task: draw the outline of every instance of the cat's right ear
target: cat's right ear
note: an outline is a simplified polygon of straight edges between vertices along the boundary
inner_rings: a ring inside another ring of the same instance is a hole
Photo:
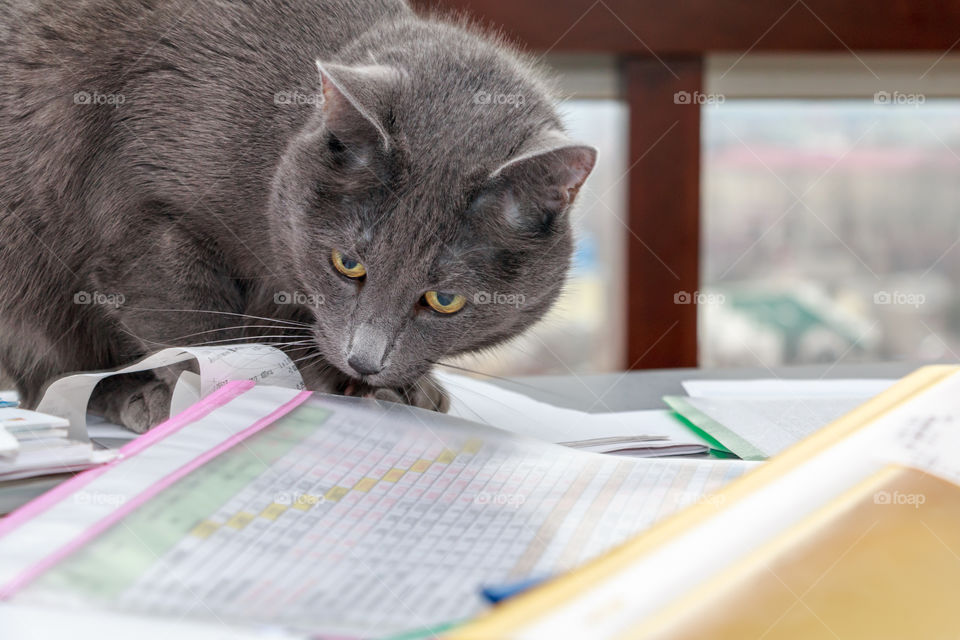
[[[527,141],[518,154],[494,170],[489,177],[494,180],[505,179],[514,185],[506,203],[507,218],[513,223],[521,225],[529,221],[532,212],[542,226],[548,226],[553,217],[563,213],[573,202],[580,189],[594,167],[598,151],[593,147],[572,141],[562,131],[548,130]],[[520,200],[530,200],[536,204],[532,211],[526,211],[515,195],[520,195]]]
[[[351,66],[335,64],[326,64],[318,60],[316,64],[322,98],[318,108],[321,112],[322,127],[335,135],[344,145],[371,143],[379,146],[385,151],[390,149],[391,144],[390,137],[378,114],[389,104],[390,96],[401,75],[395,68],[383,65]]]

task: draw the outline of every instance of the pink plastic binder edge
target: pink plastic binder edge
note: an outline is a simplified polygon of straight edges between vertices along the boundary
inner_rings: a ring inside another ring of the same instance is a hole
[[[242,431],[235,434],[158,481],[83,532],[55,552],[49,555],[0,588],[0,600],[7,599],[27,584],[111,527],[131,512],[177,481],[204,464],[284,416],[308,399],[312,392],[304,391]],[[130,447],[129,455],[125,455],[117,460],[82,474],[59,486],[44,496],[71,484],[56,496],[25,516],[21,516],[18,524],[38,514],[108,470],[117,462],[137,453],[188,424],[202,417],[253,387],[254,383],[250,381],[236,381],[229,384],[121,449],[122,454]],[[143,439],[163,428],[159,434],[136,447]],[[16,515],[40,500],[38,499],[10,516]],[[81,482],[73,483],[89,475]]]
[[[135,455],[160,440],[174,433],[188,424],[205,416],[240,395],[254,386],[255,382],[243,380],[228,383],[215,392],[120,448],[118,457],[104,464],[80,473],[10,513],[0,521],[0,537],[32,518],[40,514],[98,477],[120,462]]]
[[[12,512],[0,521],[0,537],[46,510],[80,489],[122,461],[135,455],[160,440],[174,433],[188,424],[205,416],[217,408],[222,406],[254,386],[253,381],[234,381],[225,385],[215,392],[120,448],[118,457],[104,464],[85,471],[78,474]]]

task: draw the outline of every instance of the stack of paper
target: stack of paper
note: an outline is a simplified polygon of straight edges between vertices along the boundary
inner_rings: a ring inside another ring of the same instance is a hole
[[[0,436],[6,434],[18,442],[28,440],[37,440],[55,438],[66,438],[69,424],[65,419],[55,416],[13,407],[0,408]],[[0,454],[7,453],[15,453],[17,445],[13,445],[12,450],[8,450],[3,447],[2,440],[0,440]]]
[[[18,408],[0,408],[0,481],[13,480],[82,469],[98,464],[109,458],[109,454],[95,452],[91,444],[68,439],[69,421],[52,415]]]
[[[113,452],[98,451],[88,442],[69,439],[69,425],[68,420],[52,415],[16,408],[15,392],[1,392],[0,397],[4,403],[15,406],[0,407],[0,514],[7,513],[70,477],[69,473],[86,469],[113,458]]]

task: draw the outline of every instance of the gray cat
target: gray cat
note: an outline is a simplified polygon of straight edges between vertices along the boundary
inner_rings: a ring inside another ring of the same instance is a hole
[[[569,209],[595,162],[595,149],[567,139],[541,74],[498,40],[465,24],[417,16],[400,0],[0,0],[0,366],[14,379],[27,407],[36,404],[47,382],[70,371],[114,368],[168,345],[271,341],[297,359],[311,389],[367,395],[445,411],[446,395],[428,374],[445,357],[491,347],[519,334],[547,311],[560,292],[572,251]],[[140,432],[164,417],[174,371],[126,378],[100,385],[95,396],[96,409]]]

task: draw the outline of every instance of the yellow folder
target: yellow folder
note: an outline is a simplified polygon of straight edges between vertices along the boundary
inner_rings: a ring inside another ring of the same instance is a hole
[[[957,638],[960,633],[960,486],[919,467],[938,456],[917,454],[904,465],[892,445],[873,448],[874,440],[892,434],[890,424],[924,436],[924,428],[960,429],[960,366],[931,366],[916,371],[879,396],[725,488],[720,494],[689,508],[585,566],[507,602],[449,636],[458,639],[591,637],[627,638],[796,639],[825,638]],[[681,563],[644,574],[641,570],[685,549],[694,557],[705,558],[703,576],[686,579],[677,575],[698,569]],[[739,512],[760,504],[775,505],[768,515],[756,512],[743,519],[745,529],[739,532],[728,525]],[[783,493],[783,503],[775,503],[776,488],[805,480],[810,482],[799,492]],[[704,536],[725,531],[733,535],[716,536],[714,549],[704,550]],[[926,398],[939,402],[925,424]],[[764,527],[781,525],[783,529],[763,538]],[[857,478],[851,482],[833,481],[831,476]],[[757,543],[744,548],[743,539],[758,538]],[[763,527],[747,529],[755,520]],[[951,413],[950,397],[958,399]]]

